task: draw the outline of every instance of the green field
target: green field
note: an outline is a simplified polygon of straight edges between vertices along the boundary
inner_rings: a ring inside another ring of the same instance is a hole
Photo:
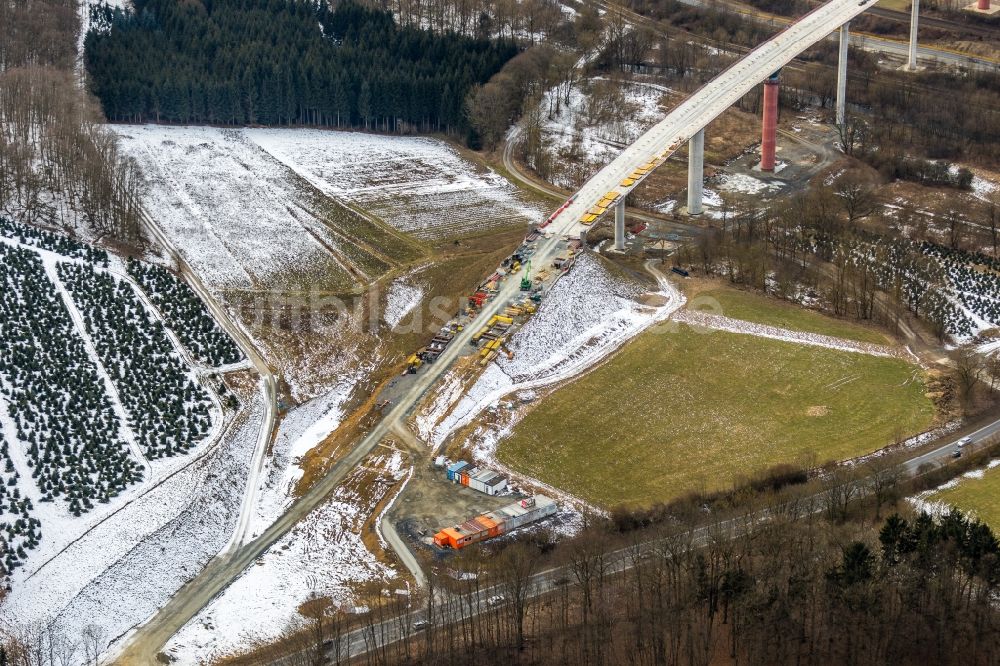
[[[1000,468],[996,468],[985,470],[983,478],[961,478],[956,486],[934,494],[928,497],[928,501],[943,502],[969,513],[973,513],[981,520],[995,530],[1000,530]]]
[[[692,304],[697,309],[715,312],[713,308],[699,303],[706,298],[711,298],[718,302],[722,309],[721,314],[728,317],[803,332],[814,333],[851,340],[886,345],[892,341],[877,329],[842,320],[832,318],[815,311],[806,309],[799,306],[745,291],[725,288],[699,292],[692,297]]]
[[[727,489],[738,475],[748,475],[782,462],[812,464],[864,454],[931,426],[934,412],[916,368],[898,359],[882,358],[729,333],[697,334],[684,327],[677,333],[645,332],[607,363],[545,398],[499,446],[498,456],[502,462],[606,508],[623,503],[641,505],[676,497],[689,491]]]

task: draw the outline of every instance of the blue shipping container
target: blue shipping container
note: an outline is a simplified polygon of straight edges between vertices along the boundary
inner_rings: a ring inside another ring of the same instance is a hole
[[[461,471],[470,464],[465,461],[458,461],[448,466],[447,471],[447,476],[448,480],[453,481],[455,480],[455,475]]]

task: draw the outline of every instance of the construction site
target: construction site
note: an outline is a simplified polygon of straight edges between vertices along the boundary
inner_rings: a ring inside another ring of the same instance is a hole
[[[426,364],[434,363],[453,341],[458,333],[469,327],[478,328],[470,340],[470,345],[480,357],[479,365],[484,367],[502,353],[512,359],[513,353],[504,345],[510,336],[536,311],[547,291],[558,277],[571,269],[575,258],[584,245],[581,239],[565,237],[559,241],[555,258],[546,266],[532,266],[532,260],[539,239],[552,239],[552,232],[544,232],[544,223],[529,232],[517,250],[507,257],[497,269],[472,293],[456,316],[438,331],[429,344],[410,355],[406,361],[406,373],[415,374]],[[484,322],[480,316],[485,307],[493,302],[508,280],[517,280],[520,273],[519,294],[507,302],[501,312],[492,315]]]

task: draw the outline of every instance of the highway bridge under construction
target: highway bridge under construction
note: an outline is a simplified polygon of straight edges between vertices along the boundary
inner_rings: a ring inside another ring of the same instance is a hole
[[[615,210],[615,247],[624,248],[624,220],[626,195],[687,142],[689,146],[688,214],[697,215],[702,208],[704,128],[760,83],[774,88],[765,98],[777,100],[778,72],[796,56],[833,33],[840,30],[841,44],[836,108],[838,121],[842,122],[846,103],[847,23],[874,4],[873,0],[831,0],[793,23],[708,82],[600,170],[543,223],[544,235],[538,238],[532,260],[536,266],[549,266],[566,248],[569,241],[581,238],[602,214]],[[120,663],[152,663],[163,644],[305,516],[326,501],[329,496],[383,439],[404,425],[405,420],[459,357],[468,352],[469,344],[480,327],[468,326],[455,332],[431,364],[426,366],[392,408],[277,520],[252,541],[238,538],[174,595],[168,603],[121,645],[114,657]],[[526,265],[517,272],[512,271],[476,315],[483,321],[505,313],[506,308],[521,298],[520,280],[528,275]],[[773,138],[767,135],[776,121],[776,104],[765,104],[762,168],[771,168]],[[536,507],[521,507],[527,516],[532,510],[555,511],[555,503],[541,505],[546,498],[535,496]],[[374,647],[360,642],[350,646],[352,657]],[[420,581],[423,575],[415,571],[415,578]],[[413,559],[401,554],[404,562]]]

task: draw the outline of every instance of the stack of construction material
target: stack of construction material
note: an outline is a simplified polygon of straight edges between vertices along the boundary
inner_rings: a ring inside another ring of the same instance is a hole
[[[555,514],[558,508],[554,500],[543,495],[537,495],[519,501],[492,512],[488,512],[454,527],[442,529],[433,538],[435,545],[442,548],[449,547],[457,550],[473,543],[511,532],[515,529]]]

